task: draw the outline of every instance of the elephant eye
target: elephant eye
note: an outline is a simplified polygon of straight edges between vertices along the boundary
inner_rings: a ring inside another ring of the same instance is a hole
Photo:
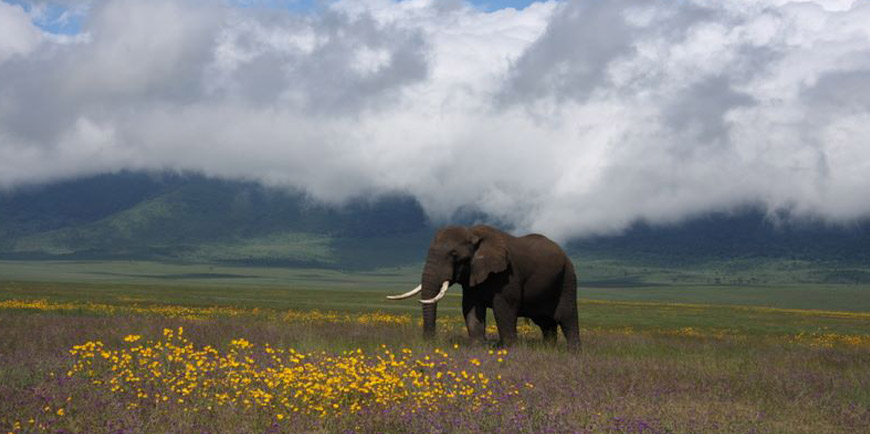
[[[458,255],[457,251],[453,250],[451,250],[449,254],[450,254],[450,256],[454,258],[458,256]]]

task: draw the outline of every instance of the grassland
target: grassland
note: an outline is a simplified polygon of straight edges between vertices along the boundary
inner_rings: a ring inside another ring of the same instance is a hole
[[[323,308],[320,297],[307,291],[347,290],[345,297],[329,300],[328,308],[353,310],[376,308],[401,310],[412,307],[382,304],[379,296],[386,293],[403,292],[419,283],[420,266],[395,267],[368,271],[345,271],[333,269],[235,266],[192,263],[135,261],[0,261],[0,278],[7,296],[26,295],[62,299],[66,297],[108,302],[121,301],[159,302],[206,305],[228,303],[252,307],[259,306]],[[582,299],[643,302],[744,305],[786,308],[855,311],[870,311],[870,285],[809,283],[789,277],[793,266],[805,270],[806,264],[776,262],[765,267],[764,284],[755,267],[751,276],[716,264],[689,271],[630,265],[601,260],[582,260],[580,270],[580,295]],[[19,293],[8,282],[23,282]],[[60,289],[52,283],[62,283],[73,290]],[[724,283],[714,283],[719,275]],[[40,288],[39,282],[51,283]],[[750,283],[752,275],[759,277]]]
[[[457,293],[450,293],[439,306],[439,340],[422,341],[416,302],[387,302],[382,295],[405,290],[416,283],[418,270],[407,268],[351,273],[332,270],[302,270],[129,262],[0,262],[0,397],[0,432],[156,433],[161,432],[574,432],[679,433],[702,432],[847,433],[863,431],[870,423],[870,291],[859,285],[739,285],[665,284],[584,287],[581,279],[581,318],[583,349],[578,355],[540,345],[540,332],[521,321],[521,344],[507,350],[466,344]]]

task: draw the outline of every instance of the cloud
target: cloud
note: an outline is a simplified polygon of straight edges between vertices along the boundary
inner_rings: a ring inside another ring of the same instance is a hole
[[[25,56],[34,50],[41,40],[41,33],[37,27],[32,24],[29,16],[22,7],[0,2],[0,64],[15,57]]]
[[[621,230],[637,220],[668,224],[694,215],[751,205],[839,222],[870,216],[870,145],[870,28],[870,5],[860,1],[777,2],[748,0],[670,2],[662,0],[575,1],[535,3],[524,9],[481,10],[461,1],[407,0],[338,1],[308,12],[274,7],[244,7],[203,0],[71,2],[83,13],[81,34],[61,39],[37,30],[23,8],[0,2],[0,122],[0,189],[122,169],[193,170],[217,177],[246,179],[304,190],[319,200],[338,204],[351,198],[396,193],[414,195],[435,220],[444,221],[459,210],[475,210],[520,231],[538,230],[560,238]]]

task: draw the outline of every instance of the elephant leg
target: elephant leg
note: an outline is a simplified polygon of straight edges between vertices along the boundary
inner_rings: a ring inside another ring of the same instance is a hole
[[[580,331],[577,304],[574,300],[565,300],[560,305],[555,320],[561,329],[563,334],[566,338],[567,344],[569,350],[575,352],[580,350]]]
[[[467,328],[469,336],[472,342],[478,342],[482,343],[485,339],[486,307],[478,302],[472,297],[463,296],[462,305],[463,314]]]
[[[545,344],[550,345],[555,345],[557,338],[557,322],[551,318],[545,317],[536,317],[532,320],[539,326],[542,332],[543,336],[543,340]]]
[[[566,309],[566,312],[559,316],[556,320],[566,339],[568,348],[571,352],[576,352],[580,350],[580,332],[576,302],[573,304],[575,305],[574,309]]]
[[[577,288],[576,276],[572,264],[568,262],[562,284],[562,289],[555,317],[566,339],[568,348],[571,352],[578,352],[581,346],[577,299],[576,300]]]
[[[565,337],[567,342],[568,350],[575,352],[579,351],[581,346],[579,334],[579,326],[578,322],[575,317],[574,321],[569,321],[561,323],[560,326]]]
[[[516,342],[517,338],[517,309],[512,306],[503,297],[495,297],[493,300],[493,310],[499,335],[499,346],[509,346]]]

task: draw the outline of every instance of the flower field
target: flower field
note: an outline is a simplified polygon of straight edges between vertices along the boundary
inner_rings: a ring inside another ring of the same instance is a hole
[[[324,418],[384,409],[396,405],[412,413],[437,409],[442,406],[460,403],[474,411],[487,407],[495,407],[519,393],[516,387],[502,382],[501,376],[490,377],[478,359],[471,359],[468,367],[438,348],[425,355],[418,355],[406,348],[394,353],[385,347],[375,355],[359,349],[332,355],[325,352],[307,353],[265,345],[261,348],[243,338],[231,340],[225,352],[210,346],[199,347],[183,336],[183,326],[175,330],[163,329],[163,339],[143,342],[140,335],[128,335],[123,340],[130,345],[119,349],[109,349],[101,341],[91,341],[73,347],[69,353],[76,359],[66,376],[82,378],[97,388],[107,389],[130,409],[142,406],[182,406],[184,412],[207,411],[217,407],[232,406],[248,411],[261,411],[279,421],[299,415]],[[500,364],[508,350],[498,350],[495,354]]]
[[[42,299],[0,299],[0,416],[0,432],[20,433],[355,432],[501,432],[662,433],[703,432],[857,432],[870,423],[870,332],[866,314],[859,313],[664,304],[590,302],[584,304],[583,351],[578,355],[542,345],[539,330],[521,321],[521,344],[509,349],[469,345],[459,316],[443,314],[439,319],[439,340],[432,343],[421,340],[418,314],[379,311],[278,310],[262,307],[108,304]],[[640,310],[658,319],[648,324],[628,322]],[[727,328],[727,316],[747,315]]]

